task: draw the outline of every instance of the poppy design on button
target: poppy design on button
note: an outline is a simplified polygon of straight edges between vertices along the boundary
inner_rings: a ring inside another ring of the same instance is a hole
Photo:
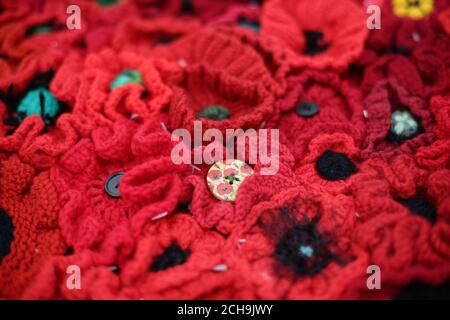
[[[216,198],[223,201],[234,202],[237,196],[238,189],[247,177],[253,175],[254,171],[248,164],[240,160],[234,160],[225,163],[221,161],[216,162],[210,169],[207,176],[207,183],[210,190]]]
[[[116,198],[120,197],[119,187],[120,181],[122,178],[124,174],[123,172],[118,172],[109,176],[104,185],[105,192],[111,197]]]

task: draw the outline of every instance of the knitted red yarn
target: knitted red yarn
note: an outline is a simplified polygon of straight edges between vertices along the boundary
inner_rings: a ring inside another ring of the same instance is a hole
[[[69,257],[52,261],[46,265],[24,296],[26,298],[102,299],[197,299],[207,297],[211,299],[239,299],[252,297],[251,291],[246,290],[239,280],[238,273],[217,267],[223,265],[224,258],[222,252],[224,239],[216,232],[208,231],[204,232],[192,218],[184,214],[180,213],[172,217],[161,220],[147,226],[141,238],[137,239],[136,247],[131,256],[126,262],[108,267],[94,264],[88,255]],[[64,277],[66,266],[74,262],[82,263],[84,274],[80,290],[68,290],[65,284]],[[183,254],[184,258],[180,259],[177,263],[171,261],[166,267],[156,263],[167,248],[179,246],[179,251],[175,254]],[[49,292],[45,282],[54,283],[55,290]]]
[[[66,23],[67,16],[66,11],[66,7],[63,2],[59,2],[55,5],[47,5],[37,13],[23,18],[19,16],[0,29],[1,50],[3,54],[13,59],[20,59],[29,54],[41,53],[51,49],[65,50],[69,48],[74,50],[81,41],[85,32],[83,29],[77,30],[67,30]],[[41,33],[38,28],[44,26],[50,28],[49,32]]]
[[[2,123],[7,116],[14,116],[7,113],[5,103],[0,100],[0,110],[4,110],[1,119],[2,121],[0,141],[0,151],[17,152],[19,157],[24,161],[38,168],[49,168],[54,162],[56,158],[65,152],[79,140],[79,138],[88,134],[92,126],[90,120],[83,115],[79,114],[63,114],[58,117],[53,124],[46,125],[42,118],[33,115],[25,118],[16,129]],[[34,78],[43,73],[58,69],[62,59],[61,52],[52,51],[44,56],[29,56],[23,59],[15,71],[14,76],[2,79],[0,79],[0,90],[6,93],[12,84],[14,94],[23,95],[27,93],[26,88]],[[50,80],[50,91],[57,99],[59,98],[58,91],[54,89],[55,77]],[[5,135],[13,129],[13,133]]]
[[[389,53],[400,54],[408,56],[413,49],[422,46],[431,46],[444,48],[448,40],[444,35],[436,19],[439,12],[449,5],[446,0],[441,0],[433,1],[434,10],[429,18],[417,19],[409,19],[397,16],[392,10],[393,5],[391,0],[382,0],[380,4],[381,8],[381,14],[383,18],[381,29],[374,29],[370,31],[366,46],[366,50],[374,52],[381,55]]]
[[[251,23],[255,23],[255,27],[259,26],[260,10],[260,6],[239,5],[235,5],[230,7],[227,11],[218,17],[211,21],[211,25],[222,25],[220,24],[228,25],[232,25],[239,26],[243,28],[248,28],[254,32],[259,32],[258,27],[256,30],[251,28]],[[247,21],[250,24],[246,24]]]
[[[400,299],[427,296],[448,298],[450,283],[450,1],[333,0],[119,0],[0,0],[0,299]],[[370,266],[380,267],[382,289],[369,290]],[[373,3],[381,8],[381,29],[370,29],[371,12],[366,10]],[[67,11],[70,4],[80,7],[81,30],[69,28],[74,12]],[[72,291],[74,273],[80,267],[81,288]],[[230,142],[242,142],[238,129],[245,130],[244,144],[228,149]],[[211,182],[220,176],[228,184],[213,189]],[[181,141],[188,143],[186,134],[191,133],[191,145],[181,150]],[[194,123],[203,127],[194,133]],[[224,134],[222,143],[216,132]]]
[[[168,123],[170,128],[184,128],[193,132],[194,125],[194,121],[198,120],[202,122],[203,130],[214,128],[220,130],[225,134],[225,129],[252,128],[259,128],[261,124],[269,119],[273,112],[273,96],[265,89],[263,85],[248,81],[236,79],[235,77],[230,77],[227,73],[200,65],[196,67],[188,67],[183,73],[181,81],[173,87],[174,95],[168,110]],[[219,121],[203,118],[199,118],[198,115],[202,110],[213,105],[223,106],[228,109],[230,115],[228,119]]]
[[[344,179],[334,180],[328,180],[321,176],[317,169],[317,160],[328,150],[340,153],[344,155],[356,164],[360,158],[360,149],[356,146],[351,136],[345,134],[337,133],[335,134],[323,134],[318,136],[311,141],[308,147],[308,153],[305,154],[295,169],[296,177],[300,184],[307,185],[312,189],[336,195],[341,194],[349,194],[352,183],[352,177],[348,177]]]
[[[441,13],[438,18],[443,28],[447,33],[448,34],[450,34],[450,8],[448,8],[448,9]]]
[[[154,47],[159,46],[164,46],[188,34],[198,31],[201,26],[199,22],[193,19],[175,19],[167,17],[149,20],[141,19],[129,19],[122,22],[117,28],[112,41],[112,46],[118,50],[130,50],[141,51],[144,53],[151,53]]]
[[[9,216],[13,224],[13,240],[10,246],[10,253],[0,259],[0,297],[12,299],[18,298],[22,292],[29,284],[50,256],[64,254],[65,248],[57,223],[59,209],[57,199],[57,193],[49,178],[49,171],[40,171],[20,160],[15,154],[8,156],[4,153],[0,153],[0,208]],[[1,232],[5,232],[4,225]]]
[[[327,73],[311,70],[307,70],[300,75],[288,78],[288,91],[285,97],[277,101],[277,108],[281,113],[280,121],[276,121],[276,115],[270,122],[270,126],[276,125],[280,130],[280,140],[289,147],[296,160],[302,159],[311,140],[321,133],[331,133],[340,132],[350,134],[356,143],[360,144],[363,138],[365,127],[360,93],[347,82],[342,80],[335,73]],[[302,117],[296,113],[296,107],[303,102],[313,102],[318,105],[319,113],[311,117]]]
[[[108,49],[95,54],[88,55],[84,62],[80,57],[74,56],[67,58],[56,76],[58,80],[54,85],[65,92],[60,94],[68,103],[73,102],[73,113],[86,115],[97,125],[109,125],[116,120],[133,117],[147,118],[161,111],[170,102],[171,91],[162,81],[160,70],[167,72],[171,70],[176,70],[177,66],[173,66],[163,62],[147,59],[143,56],[128,52],[117,53]],[[115,78],[125,71],[130,69],[138,71],[143,81],[142,85],[134,84],[125,85],[111,89],[111,85]],[[74,80],[69,81],[65,79],[79,73]],[[110,61],[116,61],[112,65]]]
[[[263,84],[269,88],[273,88],[272,91],[277,92],[279,86],[278,81],[286,73],[285,68],[281,69],[279,59],[275,57],[271,57],[271,53],[266,49],[265,45],[252,35],[249,37],[248,32],[243,33],[241,28],[214,28],[210,27],[181,39],[171,45],[155,48],[154,56],[177,62],[181,67],[203,65],[207,65],[213,68],[244,80],[256,81]]]
[[[394,78],[404,87],[411,92],[420,96],[424,97],[441,92],[444,92],[447,86],[447,77],[445,65],[441,59],[432,56],[436,53],[432,48],[428,52],[431,54],[427,55],[425,49],[414,51],[414,55],[418,56],[418,60],[426,70],[427,74],[432,77],[424,80],[419,71],[414,64],[405,57],[392,55],[385,55],[379,59],[365,70],[364,77],[362,85],[365,91],[369,91],[380,81],[389,78]]]
[[[388,158],[401,153],[406,153],[413,154],[419,147],[427,145],[433,142],[434,136],[431,131],[433,121],[427,105],[425,101],[419,97],[412,94],[400,85],[393,79],[381,82],[379,82],[367,96],[364,102],[364,106],[367,116],[367,134],[362,153],[363,158],[373,157]],[[400,145],[395,142],[390,142],[387,137],[391,126],[391,115],[393,111],[407,109],[420,120],[420,124],[424,132],[411,139],[408,140]]]
[[[102,127],[94,130],[91,137],[82,140],[66,153],[51,171],[51,177],[60,196],[59,200],[61,208],[59,218],[62,233],[67,243],[77,252],[88,248],[97,253],[95,259],[109,263],[118,256],[120,257],[129,253],[131,243],[130,232],[140,233],[139,229],[129,229],[143,219],[150,219],[159,214],[172,212],[177,205],[182,181],[174,174],[168,174],[148,183],[143,183],[148,176],[141,171],[138,177],[132,173],[133,168],[138,169],[140,164],[144,162],[158,172],[164,167],[169,172],[175,165],[170,166],[167,162],[162,162],[162,154],[169,154],[172,147],[170,136],[159,127],[159,122],[151,121],[141,126],[129,120],[120,120],[111,127]],[[112,197],[105,192],[105,183],[111,175],[120,172],[126,173],[120,184],[120,198]],[[127,177],[129,171],[131,177]]]
[[[391,270],[402,270],[406,267],[418,265],[429,266],[437,266],[448,261],[450,250],[448,239],[450,230],[449,226],[450,198],[448,193],[450,180],[450,171],[446,169],[440,169],[431,174],[417,168],[412,161],[404,156],[400,156],[394,160],[390,166],[385,163],[374,160],[371,164],[380,176],[379,181],[375,180],[370,187],[366,181],[356,187],[359,212],[364,220],[370,219],[358,228],[355,233],[355,239],[366,251],[370,253],[371,261],[383,268]],[[411,209],[402,204],[401,199],[410,199],[414,197],[427,200],[433,209],[435,215],[430,215],[430,210],[424,204]],[[419,210],[415,212],[411,210]]]
[[[273,41],[280,51],[286,51],[290,64],[294,67],[307,67],[320,69],[329,68],[343,70],[361,53],[367,33],[366,18],[362,9],[352,1],[346,0],[337,2],[328,0],[308,1],[290,1],[271,0],[266,2],[263,8],[261,18],[261,36]],[[321,32],[321,36],[309,43],[307,32]],[[315,47],[320,47],[318,52],[314,51]],[[342,15],[347,17],[341,20]]]

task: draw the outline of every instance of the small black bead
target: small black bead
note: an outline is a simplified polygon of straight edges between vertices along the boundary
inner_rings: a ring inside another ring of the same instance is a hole
[[[166,248],[162,254],[155,257],[150,267],[150,271],[154,272],[166,270],[167,269],[179,265],[184,264],[187,260],[191,253],[190,249],[183,250],[177,242],[173,242],[170,246]]]
[[[433,225],[436,221],[437,217],[437,213],[435,208],[433,204],[427,200],[423,198],[419,197],[415,197],[407,199],[397,199],[397,201],[407,208],[408,208],[411,213],[417,215],[421,216],[426,219]]]
[[[10,217],[4,210],[0,208],[0,265],[1,263],[3,258],[7,256],[10,252],[11,248],[11,244],[14,239],[14,227],[12,221]]]
[[[344,154],[336,152],[330,150],[326,150],[322,155],[316,162],[316,169],[321,177],[327,180],[331,181],[344,180],[352,175],[357,172],[357,168],[353,162]]]

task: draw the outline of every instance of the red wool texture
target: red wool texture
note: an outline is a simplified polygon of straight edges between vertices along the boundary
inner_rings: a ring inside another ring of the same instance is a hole
[[[42,171],[21,161],[16,154],[9,155],[1,151],[0,156],[0,206],[10,218],[14,226],[14,239],[10,247],[10,253],[0,261],[0,297],[16,300],[33,279],[46,261],[53,255],[62,255],[66,248],[58,224],[58,215],[59,209],[57,197],[57,192],[50,179],[48,171]]]
[[[328,0],[320,0],[312,2],[291,0],[287,1],[273,0],[266,2],[262,9],[261,20],[262,27],[260,36],[271,40],[280,51],[285,51],[290,64],[292,68],[309,67],[317,69],[324,69],[329,68],[337,70],[344,70],[352,61],[356,59],[363,49],[364,42],[368,31],[365,27],[366,19],[364,12],[361,7],[351,1],[347,0],[336,2]],[[324,37],[319,41],[319,45],[329,45],[324,54],[310,55],[303,54],[308,44],[304,31],[321,31]],[[340,19],[344,15],[347,19]],[[332,6],[334,10],[328,10]]]
[[[339,132],[351,135],[357,144],[361,144],[365,131],[365,124],[362,106],[361,94],[347,82],[342,80],[334,73],[328,73],[312,70],[307,70],[299,76],[288,78],[288,90],[284,98],[278,100],[276,107],[277,114],[271,119],[270,125],[280,129],[280,140],[290,148],[296,160],[302,159],[307,151],[307,147],[310,141],[318,135],[324,133],[332,133]],[[302,117],[296,113],[296,107],[305,102],[312,102],[318,105],[319,110],[318,114],[311,118]]]
[[[432,130],[434,121],[428,107],[426,101],[417,96],[411,94],[394,79],[379,82],[366,97],[364,103],[364,107],[367,113],[367,132],[366,139],[362,153],[363,158],[375,157],[388,158],[403,153],[414,154],[418,148],[431,144],[435,139]],[[417,136],[399,145],[398,143],[388,141],[387,137],[391,126],[391,115],[393,111],[406,109],[419,119],[423,132]]]
[[[434,0],[429,15],[422,18],[396,15],[391,0],[362,1],[356,0],[269,0],[259,1],[165,0],[79,1],[59,0],[0,1],[0,299],[389,299],[445,292],[450,284],[450,19],[448,0]],[[229,130],[250,130],[256,135],[229,150]],[[381,9],[381,29],[368,29],[368,4],[378,4]],[[246,176],[218,171],[214,164],[230,151],[234,151],[230,164]],[[68,6],[76,4],[81,10],[81,29],[67,29]],[[382,289],[372,290],[368,288],[369,265],[381,268]],[[72,291],[69,266],[81,268],[81,289]],[[203,137],[207,129],[217,129],[225,139],[221,139]],[[409,1],[404,12],[409,16],[423,4]],[[233,188],[235,199],[218,197]],[[209,189],[212,180],[229,189]],[[194,123],[200,123],[203,129],[194,136]],[[195,164],[198,155],[213,157]],[[191,133],[190,143],[179,133]]]

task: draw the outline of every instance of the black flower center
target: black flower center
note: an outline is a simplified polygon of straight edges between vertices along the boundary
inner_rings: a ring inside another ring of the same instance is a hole
[[[2,209],[0,207],[0,265],[1,263],[3,258],[9,254],[11,248],[11,244],[14,239],[14,227],[11,219],[7,213]]]
[[[407,0],[409,8],[410,7],[419,7],[420,5],[420,0]]]
[[[183,250],[177,242],[173,242],[170,246],[166,248],[162,254],[155,257],[150,267],[150,271],[155,272],[165,270],[172,267],[183,264],[186,262],[191,253],[190,249]]]
[[[432,224],[436,223],[437,215],[436,210],[433,204],[427,200],[423,198],[419,197],[414,197],[407,199],[397,199],[397,201],[407,208],[408,208],[411,213],[417,215],[421,216],[426,219]]]
[[[325,179],[331,181],[344,180],[352,175],[357,172],[357,168],[353,162],[344,154],[328,150],[323,153],[321,157],[317,159],[316,164],[316,169],[320,176]]]
[[[305,217],[305,222],[296,224],[287,231],[277,242],[274,254],[275,258],[282,264],[287,267],[297,276],[315,276],[333,260],[337,258],[328,248],[328,242],[325,236],[317,230],[317,219],[310,220]]]
[[[304,31],[304,33],[306,40],[306,46],[304,50],[304,54],[307,55],[313,56],[321,53],[327,50],[329,46],[329,44],[325,43],[323,39],[324,38],[324,34],[322,32],[314,30],[310,30],[308,31]]]

